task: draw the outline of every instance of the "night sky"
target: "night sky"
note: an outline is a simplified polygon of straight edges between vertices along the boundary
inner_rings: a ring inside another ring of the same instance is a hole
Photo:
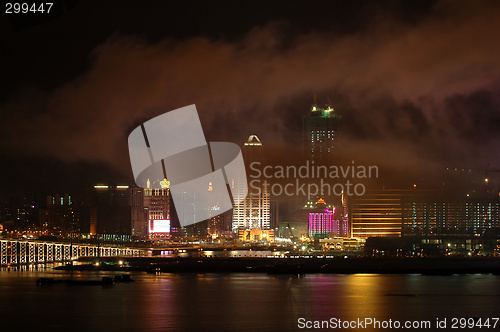
[[[412,176],[426,176],[447,167],[500,168],[500,42],[500,3],[496,1],[341,1],[199,1],[66,1],[66,10],[45,20],[0,16],[0,188],[3,194],[31,188],[49,192],[80,190],[96,182],[133,184],[127,145],[128,134],[140,123],[162,113],[196,103],[208,141],[229,141],[242,144],[250,134],[258,134],[275,163],[293,160],[301,142],[302,117],[306,114],[316,93],[320,106],[330,98],[332,105],[344,118],[339,161],[354,160],[358,163],[380,165],[382,176],[398,172]]]

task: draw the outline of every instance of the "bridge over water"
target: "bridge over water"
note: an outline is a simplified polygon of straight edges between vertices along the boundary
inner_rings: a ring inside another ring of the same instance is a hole
[[[81,257],[137,257],[147,255],[147,250],[143,249],[106,245],[84,244],[47,242],[34,240],[12,239],[0,239],[0,266],[49,263],[58,262],[66,262],[77,259]]]

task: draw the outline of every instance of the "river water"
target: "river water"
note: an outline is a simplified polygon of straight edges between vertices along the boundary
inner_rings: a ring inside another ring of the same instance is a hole
[[[66,272],[47,270],[33,271],[0,271],[0,331],[298,331],[300,318],[303,324],[309,320],[312,325],[315,320],[324,321],[333,318],[348,321],[367,318],[406,321],[425,320],[437,325],[436,320],[447,318],[447,328],[451,328],[451,318],[485,318],[500,317],[500,276],[487,275],[443,276],[393,275],[307,275],[302,278],[261,274],[167,274],[155,275],[143,273],[133,273],[134,283],[103,286],[36,285],[36,279],[40,277],[95,279],[116,273],[90,272],[70,274]],[[364,331],[374,330],[372,326],[367,326]],[[475,328],[466,330],[495,330]]]

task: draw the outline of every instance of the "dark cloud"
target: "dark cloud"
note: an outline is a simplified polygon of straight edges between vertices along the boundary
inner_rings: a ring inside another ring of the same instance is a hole
[[[48,92],[20,91],[19,96],[0,105],[3,120],[0,124],[1,149],[9,153],[56,158],[66,162],[103,162],[122,174],[130,174],[126,136],[140,122],[167,111],[190,104],[197,105],[208,140],[226,140],[242,143],[251,132],[259,135],[268,147],[296,149],[301,140],[301,120],[316,93],[324,103],[330,95],[337,111],[344,115],[343,157],[383,164],[405,171],[409,169],[436,168],[452,163],[475,164],[498,163],[499,132],[500,48],[495,35],[500,29],[500,7],[494,2],[474,2],[438,1],[420,20],[403,20],[392,13],[379,12],[363,29],[336,34],[328,30],[316,29],[290,35],[291,22],[286,20],[256,26],[241,38],[234,40],[195,37],[182,39],[166,38],[153,42],[126,34],[115,34],[97,47],[90,56],[91,68],[82,75]]]

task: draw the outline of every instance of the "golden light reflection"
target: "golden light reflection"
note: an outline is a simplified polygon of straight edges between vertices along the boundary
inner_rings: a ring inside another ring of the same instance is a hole
[[[387,313],[382,312],[381,308],[385,306],[378,302],[384,301],[384,289],[381,284],[383,280],[383,276],[374,274],[356,274],[354,275],[346,276],[345,281],[344,308],[345,312],[344,319],[354,320],[360,317],[373,317],[380,318],[386,316]]]

